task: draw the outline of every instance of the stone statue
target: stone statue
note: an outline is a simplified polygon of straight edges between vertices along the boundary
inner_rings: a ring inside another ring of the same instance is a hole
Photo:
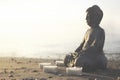
[[[91,7],[86,10],[87,15],[86,16],[86,21],[89,27],[90,27],[86,32],[83,40],[79,47],[75,50],[75,53],[72,53],[68,55],[66,55],[64,62],[65,66],[72,66],[83,67],[83,71],[94,71],[100,69],[106,69],[107,63],[107,59],[104,54],[103,49],[105,38],[105,33],[104,31],[99,25],[102,19],[103,15],[103,13],[101,9],[96,5],[95,5]]]

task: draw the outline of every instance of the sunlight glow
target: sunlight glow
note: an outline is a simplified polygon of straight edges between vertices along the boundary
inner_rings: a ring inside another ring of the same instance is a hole
[[[21,56],[26,56],[31,55],[28,53],[38,53],[42,52],[41,46],[50,45],[55,45],[60,49],[55,48],[51,49],[51,52],[55,50],[56,52],[61,50],[62,53],[69,51],[74,51],[75,49],[80,43],[88,26],[86,24],[85,18],[86,12],[85,12],[87,8],[95,4],[98,4],[104,10],[105,14],[103,21],[101,25],[106,27],[104,28],[108,30],[108,34],[111,30],[105,25],[108,24],[107,20],[110,15],[114,15],[115,14],[119,16],[116,12],[114,13],[110,13],[109,15],[109,7],[111,7],[112,6],[107,7],[109,0],[103,1],[105,0],[97,1],[93,1],[91,0],[87,2],[88,1],[82,0],[9,0],[11,1],[5,0],[1,0],[0,3],[0,54],[5,53],[5,55],[9,55],[13,53],[21,53],[16,55],[24,54]],[[117,24],[116,25],[116,26],[120,25],[118,21],[117,17],[115,17],[113,25]],[[118,27],[117,27],[113,30],[119,35],[118,31]],[[47,47],[42,50],[47,50],[49,51]],[[115,6],[115,4],[113,8],[114,10]],[[111,21],[113,22],[112,19],[111,17]],[[120,11],[117,12],[120,13]]]

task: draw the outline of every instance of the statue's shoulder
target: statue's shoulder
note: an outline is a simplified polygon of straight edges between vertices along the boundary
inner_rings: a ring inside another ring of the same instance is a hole
[[[103,28],[99,27],[97,29],[98,32],[103,33],[105,32]]]
[[[100,30],[104,31],[104,30],[101,26],[100,28],[99,26]]]

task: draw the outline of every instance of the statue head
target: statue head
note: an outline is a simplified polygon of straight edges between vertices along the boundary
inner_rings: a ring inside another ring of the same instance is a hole
[[[101,21],[103,16],[103,11],[98,7],[100,6],[95,5],[91,7],[89,7],[86,11],[87,13],[86,18],[87,24],[92,27],[100,24]]]

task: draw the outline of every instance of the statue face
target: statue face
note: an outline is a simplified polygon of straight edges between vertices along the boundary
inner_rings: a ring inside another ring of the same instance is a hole
[[[99,25],[99,20],[98,20],[96,15],[88,13],[87,13],[86,17],[86,21],[89,26],[91,27],[95,27],[95,26]]]
[[[86,16],[86,21],[89,26],[92,26],[93,23],[90,15],[89,14],[88,12]]]
[[[89,14],[87,13],[86,17],[86,21],[89,26],[90,19],[89,18]]]

